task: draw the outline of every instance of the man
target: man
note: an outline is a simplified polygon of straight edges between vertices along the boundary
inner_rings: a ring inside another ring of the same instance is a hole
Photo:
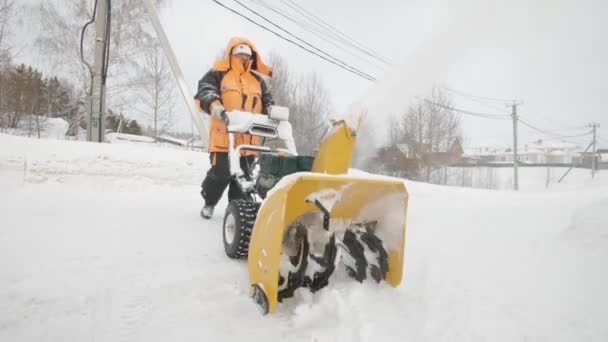
[[[231,183],[228,161],[228,136],[224,116],[226,111],[240,110],[255,113],[267,114],[269,106],[274,103],[267,86],[260,74],[271,77],[271,69],[263,63],[261,58],[254,45],[246,39],[235,37],[230,40],[227,46],[224,59],[217,61],[198,83],[198,90],[195,99],[199,108],[211,116],[209,135],[209,147],[211,167],[203,181],[201,194],[206,203],[201,210],[201,217],[208,219],[212,216],[214,209],[230,182],[229,201],[239,197],[239,192],[236,184]],[[260,144],[259,137],[255,137],[245,134],[235,134],[235,140],[236,146],[243,144]],[[241,167],[253,163],[255,156],[255,151],[243,151],[240,159]]]

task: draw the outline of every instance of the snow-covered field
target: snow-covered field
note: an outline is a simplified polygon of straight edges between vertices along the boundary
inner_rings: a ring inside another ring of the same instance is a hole
[[[514,176],[512,167],[469,167],[465,168],[459,167],[448,167],[447,170],[443,169],[439,169],[432,173],[432,178],[436,184],[443,184],[486,189],[503,190],[509,190],[513,189],[513,182]],[[563,189],[570,188],[575,189],[593,182],[590,169],[577,168],[561,167],[518,167],[519,190],[524,191],[543,191],[548,188],[554,188]],[[563,177],[562,182],[558,181]]]
[[[404,283],[396,290],[385,285],[363,284],[340,278],[314,296],[304,291],[280,306],[278,314],[262,317],[248,297],[247,264],[225,258],[221,240],[221,208],[209,222],[201,220],[199,186],[209,163],[204,153],[126,144],[119,145],[28,139],[0,134],[0,341],[538,341],[608,341],[608,180],[605,175],[577,186],[552,187],[548,191],[520,192],[478,190],[405,182],[410,192]]]

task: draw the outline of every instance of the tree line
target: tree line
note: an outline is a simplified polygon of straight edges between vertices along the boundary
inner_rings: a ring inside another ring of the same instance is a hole
[[[144,132],[156,136],[174,130],[178,115],[188,117],[187,113],[178,101],[177,85],[147,17],[142,1],[117,0],[113,2],[109,63],[106,94],[106,107],[109,115],[118,115],[128,120],[134,117],[144,120]],[[29,8],[27,12],[37,13],[44,28],[35,39],[35,46],[46,59],[46,64],[54,65],[53,72],[61,76],[57,80],[66,91],[60,92],[66,98],[48,99],[58,94],[33,88],[27,90],[29,96],[46,98],[47,102],[66,102],[66,108],[52,109],[50,114],[47,107],[30,104],[18,110],[9,110],[11,117],[5,125],[11,126],[16,113],[27,111],[65,117],[74,129],[86,126],[87,106],[91,81],[89,71],[84,65],[81,57],[92,64],[95,45],[89,43],[94,39],[94,26],[90,26],[84,34],[82,57],[80,47],[80,34],[82,27],[93,15],[92,1],[83,0],[46,0]],[[285,60],[277,53],[264,53],[265,58],[274,69],[274,78],[269,82],[277,104],[289,107],[296,142],[303,153],[312,153],[322,136],[330,107],[330,96],[319,75],[312,73],[300,75],[290,70]],[[9,66],[10,71],[17,68],[12,65],[9,23],[18,13],[17,9],[20,5],[14,0],[0,0],[0,64]],[[156,0],[157,6],[165,4],[167,0]],[[108,127],[118,127],[111,118]],[[29,87],[32,82],[22,82],[23,86]],[[6,57],[2,63],[2,56]]]
[[[77,110],[73,95],[73,90],[70,84],[55,77],[44,77],[42,72],[32,67],[23,64],[16,66],[9,66],[0,69],[0,129],[13,129],[22,128],[25,124],[29,134],[35,130],[39,136],[41,128],[41,121],[49,117],[60,117],[68,119],[76,114]]]
[[[83,26],[93,15],[92,1],[84,0],[46,0],[28,9],[37,13],[44,28],[35,40],[36,47],[58,77],[45,75],[40,71],[24,65],[14,66],[11,25],[18,13],[16,9],[20,4],[14,0],[0,0],[0,111],[2,115],[0,127],[12,127],[20,121],[25,123],[28,114],[33,115],[33,119],[56,116],[64,117],[70,124],[70,134],[76,134],[80,127],[84,129],[91,78],[81,59],[80,33]],[[115,0],[113,4],[107,90],[108,128],[115,129],[135,126],[131,132],[142,131],[151,135],[159,135],[173,130],[178,116],[189,117],[184,109],[180,114],[176,83],[150,24],[141,1]],[[300,153],[313,155],[327,129],[329,115],[332,109],[331,96],[320,75],[313,72],[294,72],[283,57],[275,52],[263,52],[265,59],[273,68],[273,78],[268,82],[276,104],[289,107],[294,136]],[[360,140],[365,140],[364,134],[389,137],[384,146],[407,146],[410,156],[421,159],[424,152],[446,151],[456,138],[462,140],[462,132],[459,118],[449,108],[451,99],[437,87],[428,97],[431,101],[420,100],[402,108],[397,108],[388,132],[361,132]],[[90,26],[84,35],[83,56],[90,64],[93,60],[94,27]],[[423,180],[428,179],[434,165],[422,163],[416,168],[416,178]],[[144,125],[126,124],[135,117],[143,119]],[[371,171],[384,172],[380,169],[363,166]],[[158,6],[165,4],[167,0],[156,0]]]

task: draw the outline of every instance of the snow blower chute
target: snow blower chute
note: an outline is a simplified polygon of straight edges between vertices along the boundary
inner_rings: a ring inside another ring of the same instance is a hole
[[[264,314],[275,312],[278,302],[293,295],[296,289],[304,287],[314,292],[327,285],[333,272],[341,267],[353,278],[361,282],[368,279],[378,282],[385,281],[392,286],[398,286],[402,278],[408,194],[403,181],[369,174],[347,175],[355,144],[357,127],[350,126],[344,121],[334,122],[322,141],[315,157],[297,155],[288,116],[288,108],[273,106],[269,116],[242,112],[228,112],[227,117],[230,149],[229,156],[232,176],[242,192],[243,198],[229,202],[224,219],[223,235],[226,254],[232,258],[247,258],[252,297]],[[246,145],[234,146],[234,133],[243,133],[284,140],[286,148]],[[238,161],[241,150],[255,150],[259,152],[258,163],[243,171]]]

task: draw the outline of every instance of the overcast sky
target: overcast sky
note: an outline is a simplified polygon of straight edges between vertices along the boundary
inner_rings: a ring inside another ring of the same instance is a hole
[[[218,52],[232,36],[243,36],[253,40],[263,55],[272,50],[284,55],[294,72],[316,71],[321,75],[330,92],[335,113],[347,112],[351,103],[358,101],[371,106],[368,121],[377,121],[402,110],[415,96],[425,96],[433,83],[478,96],[522,100],[520,111],[523,117],[540,128],[549,130],[562,129],[558,133],[570,135],[586,132],[581,127],[593,121],[601,122],[600,135],[608,143],[608,110],[606,106],[608,70],[608,3],[600,0],[574,1],[515,1],[494,2],[488,1],[347,1],[295,0],[299,4],[332,25],[393,62],[392,66],[366,62],[329,44],[285,19],[249,0],[241,1],[298,36],[378,78],[377,83],[364,80],[318,58],[286,42],[246,21],[209,0],[173,0],[162,12],[162,20],[189,83],[194,90],[197,81],[208,68]],[[512,137],[511,122],[463,116],[464,131],[469,144],[510,144]],[[455,107],[492,114],[508,114],[511,110],[498,102],[483,105],[462,96],[454,96]],[[543,136],[521,126],[521,138],[523,143]],[[291,14],[289,7],[282,0],[265,0],[278,9]],[[219,0],[244,14],[248,12],[232,0]],[[589,138],[571,139],[582,145],[588,143]],[[248,13],[253,20],[262,20]]]
[[[589,129],[581,128],[594,120],[602,125],[598,133],[608,148],[608,110],[606,106],[608,70],[608,2],[603,0],[565,1],[558,0],[462,1],[434,0],[364,1],[342,0],[293,0],[325,21],[391,61],[391,65],[369,62],[370,57],[331,45],[251,0],[240,1],[301,38],[369,74],[378,78],[374,83],[349,73],[310,54],[239,17],[209,0],[168,0],[168,5],[161,10],[162,21],[191,90],[195,90],[198,79],[208,70],[218,53],[232,36],[245,36],[256,44],[263,57],[273,50],[284,56],[295,73],[314,71],[320,74],[330,93],[334,115],[347,113],[355,101],[364,104],[370,111],[366,124],[374,126],[379,140],[385,137],[387,117],[402,112],[413,99],[427,96],[433,84],[443,85],[462,92],[478,96],[524,101],[519,108],[522,117],[540,128],[574,136]],[[510,120],[492,120],[463,116],[463,125],[467,145],[510,145],[512,140],[512,126]],[[509,114],[510,108],[499,102],[481,104],[466,97],[454,95],[454,106],[462,109],[491,114]],[[546,137],[520,125],[520,144]],[[264,0],[278,10],[294,16],[293,10],[286,6],[287,0]],[[259,22],[264,22],[238,5],[234,0],[217,0]],[[568,139],[586,147],[590,137]],[[189,114],[184,113],[182,127],[189,127]],[[298,14],[297,20],[309,21]]]

